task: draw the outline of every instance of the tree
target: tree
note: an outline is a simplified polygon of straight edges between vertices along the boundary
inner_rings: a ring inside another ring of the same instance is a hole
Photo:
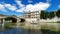
[[[44,11],[41,11],[40,18],[43,19],[44,15]]]
[[[45,18],[47,19],[49,15],[49,12],[46,11],[45,14]]]
[[[53,11],[49,13],[49,18],[51,19],[55,17],[55,15]]]
[[[59,17],[60,17],[60,11],[59,9],[56,13],[56,16]]]
[[[11,15],[16,17],[18,16],[15,15]]]
[[[40,16],[41,19],[47,19],[48,17],[48,12],[42,10]]]

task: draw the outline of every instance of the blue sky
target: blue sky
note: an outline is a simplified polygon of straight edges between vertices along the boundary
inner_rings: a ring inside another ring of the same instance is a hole
[[[23,15],[23,12],[28,11],[34,11],[45,10],[50,12],[51,11],[60,9],[60,0],[0,0],[0,14],[8,15],[12,15],[21,16]],[[41,7],[38,7],[39,6]]]

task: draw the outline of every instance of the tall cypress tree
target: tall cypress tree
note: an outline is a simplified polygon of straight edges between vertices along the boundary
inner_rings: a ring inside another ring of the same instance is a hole
[[[60,11],[59,9],[56,13],[56,16],[59,17],[60,17]]]

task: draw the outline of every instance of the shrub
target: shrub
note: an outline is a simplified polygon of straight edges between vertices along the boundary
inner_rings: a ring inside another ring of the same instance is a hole
[[[60,21],[57,21],[57,23],[60,23]]]

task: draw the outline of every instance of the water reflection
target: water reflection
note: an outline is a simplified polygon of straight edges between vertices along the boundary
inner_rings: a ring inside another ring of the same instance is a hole
[[[24,30],[25,29],[20,28],[16,29],[18,28],[12,28],[14,29],[10,29],[0,32],[2,34],[23,34]]]
[[[31,29],[33,30],[29,29],[28,30],[21,28],[14,28],[10,29],[0,32],[0,34],[60,34],[60,32],[56,32],[48,30],[40,29],[42,30],[37,30]]]

